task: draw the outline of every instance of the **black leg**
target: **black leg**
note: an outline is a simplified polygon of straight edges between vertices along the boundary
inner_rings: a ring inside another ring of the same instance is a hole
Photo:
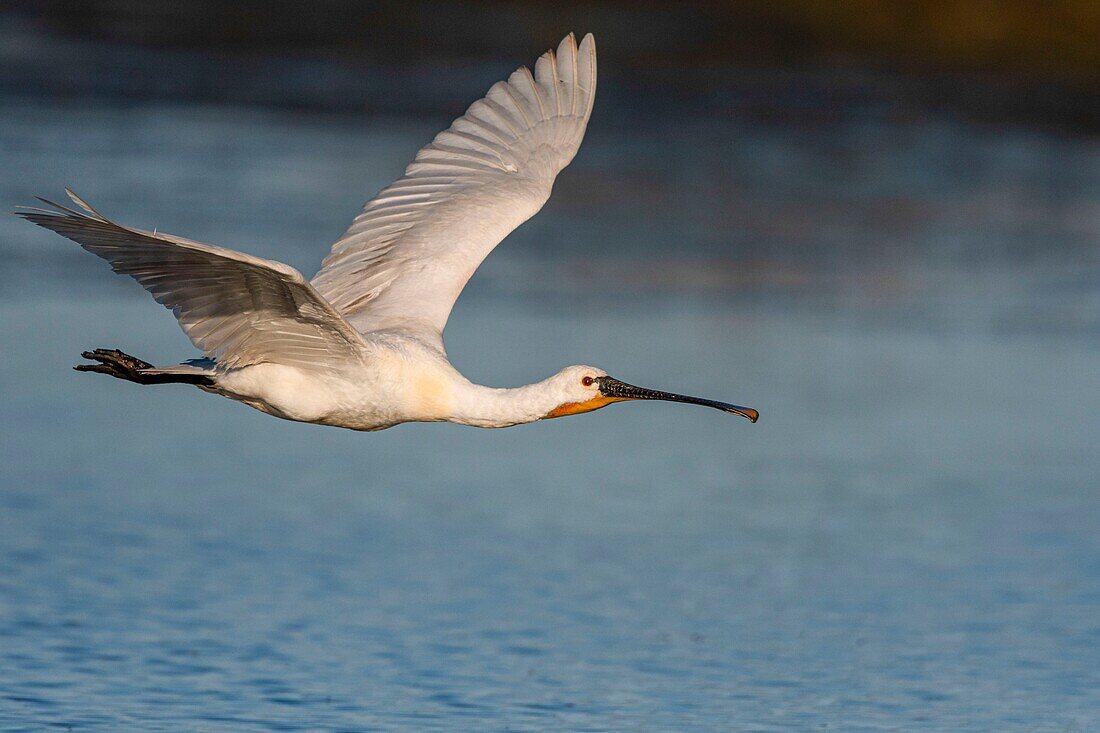
[[[203,374],[144,374],[141,370],[152,369],[154,365],[115,349],[95,349],[97,350],[81,352],[82,357],[99,363],[78,365],[73,368],[78,371],[101,373],[125,380],[144,385],[174,383],[182,383],[208,386],[213,385],[213,380]]]

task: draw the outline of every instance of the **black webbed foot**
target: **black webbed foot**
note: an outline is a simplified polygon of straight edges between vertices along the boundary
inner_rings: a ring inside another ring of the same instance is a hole
[[[73,367],[78,371],[106,374],[117,378],[141,384],[148,384],[153,383],[147,375],[141,374],[140,370],[151,369],[153,365],[116,349],[94,349],[96,350],[82,352],[81,357],[100,363],[94,364],[83,364]]]

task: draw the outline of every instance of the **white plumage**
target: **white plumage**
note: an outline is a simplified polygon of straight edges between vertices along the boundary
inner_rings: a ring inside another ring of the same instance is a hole
[[[107,260],[116,272],[132,276],[148,290],[158,302],[172,310],[188,337],[205,355],[227,369],[269,361],[305,368],[355,356],[364,340],[294,268],[278,262],[161,233],[156,234],[122,226],[105,218],[69,191],[71,199],[86,211],[81,212],[54,204],[56,211],[30,210],[20,215],[77,242],[85,249]]]
[[[507,82],[500,82],[419,152],[402,177],[371,200],[332,249],[311,284],[362,332],[394,327],[414,328],[429,336],[441,334],[457,296],[483,260],[507,234],[540,210],[548,198],[556,176],[576,155],[590,117],[596,84],[595,43],[589,34],[578,47],[572,34],[562,41],[556,53],[548,52],[537,61],[534,75],[524,67],[513,73]]]
[[[471,384],[448,363],[441,336],[454,302],[480,263],[507,234],[542,208],[557,176],[577,153],[590,116],[596,87],[595,41],[588,34],[578,46],[572,34],[537,60],[534,73],[523,67],[495,86],[418,153],[401,178],[370,200],[336,244],[311,282],[285,264],[157,232],[137,230],[111,222],[67,189],[78,210],[46,201],[52,209],[28,209],[19,215],[69,238],[109,262],[115,271],[133,277],[175,314],[183,330],[207,359],[161,369],[118,351],[100,349],[83,355],[96,363],[76,367],[140,383],[186,382],[284,418],[371,431],[407,421],[448,421],[495,428],[586,411],[627,399],[664,399],[705,404],[756,419],[755,410],[629,386],[592,367],[570,367],[544,381],[516,389],[497,389]]]

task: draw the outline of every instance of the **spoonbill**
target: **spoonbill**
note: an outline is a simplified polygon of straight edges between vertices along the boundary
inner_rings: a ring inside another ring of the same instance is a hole
[[[541,209],[559,172],[575,157],[590,117],[596,85],[596,51],[591,33],[578,44],[572,33],[538,59],[533,73],[525,66],[494,87],[418,153],[402,177],[366,204],[310,281],[285,264],[159,232],[139,230],[110,221],[67,188],[75,208],[38,199],[51,208],[27,208],[18,215],[74,241],[110,263],[115,272],[131,276],[174,313],[186,335],[205,357],[161,368],[112,348],[82,352],[89,362],[73,368],[143,384],[185,383],[241,402],[278,418],[367,431],[379,430],[409,421],[445,421],[491,429],[588,412],[626,400],[664,400],[712,407],[756,421],[759,413],[751,408],[629,385],[592,366],[571,366],[542,381],[517,388],[493,388],[472,383],[450,365],[441,336],[456,298],[481,262],[506,235]]]

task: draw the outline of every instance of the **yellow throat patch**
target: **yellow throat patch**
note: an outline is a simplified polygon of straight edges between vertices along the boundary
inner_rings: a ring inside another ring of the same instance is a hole
[[[565,416],[585,413],[602,408],[612,403],[621,401],[625,401],[629,398],[610,397],[598,395],[592,399],[582,402],[565,403],[555,408],[545,415],[543,419],[555,418]]]

